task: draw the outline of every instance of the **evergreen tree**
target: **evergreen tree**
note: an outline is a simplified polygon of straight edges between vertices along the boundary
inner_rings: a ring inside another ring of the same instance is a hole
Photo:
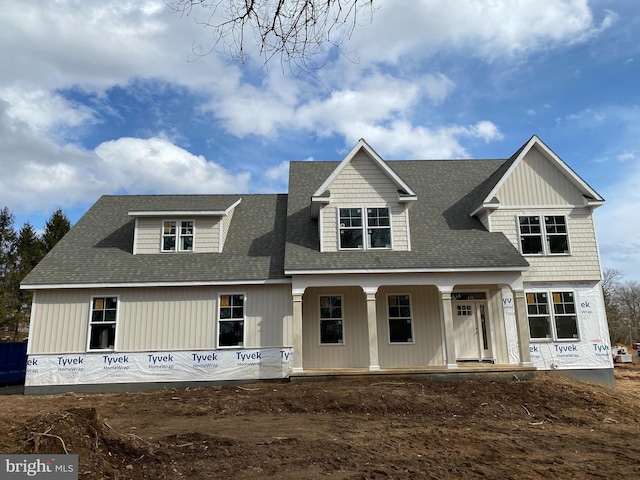
[[[14,228],[14,216],[6,206],[0,212],[0,328],[5,330],[12,325],[15,309],[14,295],[15,275],[14,277],[16,258],[16,241],[17,237]]]
[[[44,231],[42,235],[42,240],[44,247],[44,254],[48,253],[57,243],[71,228],[70,221],[62,211],[61,209],[57,209],[46,222]]]

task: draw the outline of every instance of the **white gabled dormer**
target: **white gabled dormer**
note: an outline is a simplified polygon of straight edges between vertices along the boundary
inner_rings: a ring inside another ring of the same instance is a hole
[[[222,208],[208,209],[176,209],[168,208],[160,201],[157,209],[152,208],[127,212],[129,216],[135,218],[133,254],[181,253],[186,254],[194,252],[199,253],[218,253],[222,252],[233,214],[242,198],[226,198]]]
[[[534,134],[496,173],[498,177],[494,185],[477,208],[470,214],[477,216],[490,231],[503,233],[532,266],[523,276],[526,281],[581,279],[597,279],[600,275],[595,227],[593,220],[593,210],[604,203],[604,199]]]
[[[388,249],[406,251],[411,249],[409,221],[409,208],[417,199],[416,194],[362,138],[314,193],[311,199],[311,216],[318,219],[320,238],[320,250],[324,252],[339,251],[384,250]]]

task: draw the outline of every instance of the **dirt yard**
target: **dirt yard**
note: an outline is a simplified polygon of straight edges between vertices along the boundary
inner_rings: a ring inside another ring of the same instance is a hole
[[[531,382],[454,381],[442,382],[389,377],[298,383],[266,383],[170,390],[129,394],[72,394],[45,396],[0,395],[0,453],[78,453],[81,479],[247,479],[268,478],[291,479],[331,479],[564,478],[635,478],[640,470],[640,368],[616,367],[617,385],[614,389],[543,375]]]

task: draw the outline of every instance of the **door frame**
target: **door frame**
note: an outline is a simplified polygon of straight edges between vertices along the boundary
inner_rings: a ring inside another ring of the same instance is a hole
[[[458,305],[472,305],[473,315],[475,318],[475,326],[477,334],[476,339],[477,341],[474,350],[478,353],[471,358],[460,358],[458,350],[456,353],[456,361],[472,361],[470,362],[494,361],[493,352],[491,322],[489,316],[489,302],[487,292],[483,291],[478,292],[484,294],[485,299],[460,299],[452,300],[452,313],[454,320],[458,317],[457,308]],[[463,295],[467,292],[454,292]]]

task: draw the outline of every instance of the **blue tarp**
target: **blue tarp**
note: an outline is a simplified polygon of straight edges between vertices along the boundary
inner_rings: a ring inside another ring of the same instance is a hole
[[[27,342],[0,342],[0,384],[9,383],[19,383],[25,380],[27,356]]]

